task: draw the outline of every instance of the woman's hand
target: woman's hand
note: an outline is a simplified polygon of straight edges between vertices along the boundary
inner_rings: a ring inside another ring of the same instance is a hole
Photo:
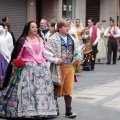
[[[59,58],[57,65],[58,63],[59,65],[63,63],[63,59]]]
[[[9,59],[9,56],[6,56],[7,59]]]
[[[57,57],[56,53],[55,55],[54,53],[54,57]]]

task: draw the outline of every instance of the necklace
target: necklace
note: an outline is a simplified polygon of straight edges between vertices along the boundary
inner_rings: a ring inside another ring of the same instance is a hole
[[[32,39],[33,42],[35,42],[35,39]]]
[[[35,36],[34,38],[28,37],[33,41],[31,42],[35,42]]]

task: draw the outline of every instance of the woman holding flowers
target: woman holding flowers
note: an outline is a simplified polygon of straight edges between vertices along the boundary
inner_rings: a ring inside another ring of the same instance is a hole
[[[50,77],[50,73],[46,62],[46,59],[55,64],[60,64],[61,60],[62,59],[55,58],[53,53],[47,51],[45,47],[44,46],[43,41],[39,35],[38,35],[36,22],[32,21],[25,25],[23,32],[16,44],[12,54],[12,58],[7,70],[7,72],[3,86],[5,89],[1,92],[0,99],[0,112],[1,116],[6,117],[10,117],[14,118],[23,117],[27,118],[36,117],[43,117],[57,115],[57,112],[56,101],[54,97],[53,86],[52,81]],[[12,62],[13,68],[11,65]]]

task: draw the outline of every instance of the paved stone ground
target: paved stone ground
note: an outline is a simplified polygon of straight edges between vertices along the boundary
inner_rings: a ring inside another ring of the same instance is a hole
[[[83,71],[82,73],[78,74],[77,73],[78,82],[76,83],[75,84],[73,96],[73,104],[72,102],[73,111],[77,113],[78,116],[74,119],[77,120],[120,120],[120,60],[119,62],[118,60],[116,65],[106,65],[105,62],[107,61],[103,60],[102,59],[101,64],[96,64],[96,67],[94,71]],[[64,114],[65,112],[64,102],[63,98],[60,98],[58,99],[60,111],[60,115],[59,117],[52,119],[55,120],[66,120],[69,118],[65,118]]]
[[[106,65],[105,62],[107,61],[103,60],[101,64],[96,64],[96,67],[94,71],[84,71],[78,76],[79,82],[75,84],[74,92],[73,97],[73,111],[77,113],[78,115],[76,119],[74,120],[120,120],[120,66],[120,60],[119,62],[118,60],[116,65]],[[59,101],[60,107],[60,111],[61,115],[57,118],[54,120],[58,120],[69,119],[64,117],[64,105],[63,98],[60,98]]]

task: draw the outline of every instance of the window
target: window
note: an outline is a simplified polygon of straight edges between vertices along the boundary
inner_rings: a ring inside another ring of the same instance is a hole
[[[100,15],[100,0],[86,0],[86,27],[87,25],[87,21],[89,18],[93,18],[94,19],[94,23],[97,23],[99,21]]]
[[[63,0],[62,9],[62,18],[65,18],[63,19],[68,18],[72,19],[72,0]]]

